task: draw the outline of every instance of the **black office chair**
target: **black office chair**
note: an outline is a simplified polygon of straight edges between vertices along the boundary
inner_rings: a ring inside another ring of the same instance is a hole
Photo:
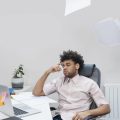
[[[84,64],[83,67],[79,73],[79,74],[90,78],[94,80],[98,85],[100,88],[101,75],[100,71],[96,66],[95,64]],[[97,106],[95,102],[94,103],[94,99],[90,106],[90,110],[91,109],[97,108]],[[95,120],[97,119],[93,118],[93,116],[90,116],[84,120]],[[63,120],[59,117],[61,116],[59,116],[53,119],[54,120]],[[51,111],[56,109],[53,107],[49,108],[51,109]]]
[[[83,67],[79,73],[81,75],[85,76],[94,80],[98,85],[100,88],[101,78],[101,73],[99,69],[97,68],[95,64],[84,64]],[[90,106],[90,109],[94,109],[98,107],[97,106],[95,102],[94,103],[94,99]],[[95,120],[97,119],[93,118],[93,116],[90,116],[84,120]]]
[[[81,70],[79,74],[90,78],[94,80],[98,85],[100,88],[101,77],[101,73],[99,69],[97,68],[95,64],[84,64],[82,69]]]

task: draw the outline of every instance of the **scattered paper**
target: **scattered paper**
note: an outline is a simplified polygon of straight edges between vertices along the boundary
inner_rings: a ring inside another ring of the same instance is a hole
[[[66,0],[66,5],[65,12],[65,16],[70,14],[71,13],[76,11],[80,9],[82,9],[91,5],[91,0]]]
[[[0,120],[7,118],[8,118],[8,116],[0,112]]]
[[[27,103],[30,102],[28,103],[34,105],[45,102],[48,103],[56,103],[56,101],[52,99],[48,98],[50,97],[44,96],[38,96],[40,97],[33,96],[31,92],[24,92],[22,93],[18,94],[20,95],[12,95],[13,99],[17,100],[18,101],[24,101],[22,102]]]
[[[36,104],[34,100],[32,103],[32,100],[27,100],[28,96],[27,95],[26,100],[20,100],[20,101],[12,99],[12,104],[16,106],[18,104],[20,104],[20,102],[25,104],[33,108],[41,111],[41,113],[36,114],[25,117],[24,116],[24,120],[39,120],[37,119],[42,120],[52,120],[51,111],[50,113],[49,103],[45,102],[38,101]],[[24,96],[26,94],[25,92]]]
[[[97,38],[99,42],[106,45],[113,46],[120,45],[120,21],[117,19],[110,18],[103,20],[97,23],[96,26],[96,30]]]
[[[43,111],[39,114],[28,116],[27,116],[25,120],[52,120],[52,117],[49,105],[48,103],[42,103],[37,105],[33,105],[35,106],[29,104],[29,103],[26,104],[34,108],[35,109],[39,109],[37,110]]]

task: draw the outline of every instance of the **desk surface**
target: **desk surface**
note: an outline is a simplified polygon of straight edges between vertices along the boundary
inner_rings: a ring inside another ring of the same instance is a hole
[[[49,104],[50,103],[54,102],[52,103],[56,102],[55,101],[45,96],[46,97],[36,97],[32,96],[32,93],[30,92],[25,92],[21,93],[17,95],[16,94],[12,100],[12,104],[14,104],[12,105],[17,104],[18,100],[19,101],[25,104],[26,104],[31,107],[37,109],[41,111],[41,113],[39,113],[32,115],[21,118],[24,120],[52,120],[52,117]],[[1,119],[1,114],[0,117]]]
[[[41,105],[34,106],[34,108],[42,110],[42,111],[43,112],[39,113],[25,117],[21,118],[24,120],[52,120],[51,112],[50,112],[49,108],[49,104],[44,104],[44,108],[41,108]],[[0,112],[0,120],[7,118],[7,116]],[[43,105],[42,104],[42,106],[43,106]]]
[[[33,107],[32,107],[42,111],[43,112],[25,117],[22,118],[23,120],[52,120],[52,116],[51,116],[51,113],[49,108],[49,104],[44,104],[44,108],[42,104],[42,108],[40,104]],[[43,104],[43,103],[42,103]]]
[[[52,120],[52,117],[49,104],[50,102],[54,102],[54,100],[52,101],[53,100],[45,96],[39,97],[34,97],[31,92],[25,92],[21,93],[15,96],[14,99],[23,103],[26,104],[31,107],[39,110],[43,112],[36,114],[21,118],[24,120]],[[15,103],[13,102],[12,102],[13,104]]]

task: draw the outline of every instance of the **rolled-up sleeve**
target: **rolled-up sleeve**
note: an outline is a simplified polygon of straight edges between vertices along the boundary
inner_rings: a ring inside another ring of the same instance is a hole
[[[43,90],[46,96],[47,95],[51,94],[55,92],[56,92],[57,89],[56,86],[57,79],[55,79],[51,81],[44,84]]]
[[[97,84],[98,83],[93,82],[91,88],[90,93],[93,99],[97,105],[98,106],[105,104],[109,104],[106,99],[103,93]]]

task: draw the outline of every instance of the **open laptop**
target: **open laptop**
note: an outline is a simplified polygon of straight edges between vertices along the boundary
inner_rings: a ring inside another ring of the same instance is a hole
[[[17,101],[17,104],[13,105],[12,104],[11,100],[11,96],[10,96],[8,87],[3,85],[0,85],[0,112],[1,112],[6,115],[11,117],[12,116],[16,116],[21,118],[22,117],[28,116],[34,114],[42,112],[40,111],[30,107],[27,105]]]

